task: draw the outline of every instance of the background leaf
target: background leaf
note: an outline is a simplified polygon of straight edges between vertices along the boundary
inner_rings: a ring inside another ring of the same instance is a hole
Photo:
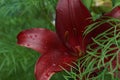
[[[120,0],[112,0],[113,6],[117,6],[120,5]]]
[[[18,46],[16,43],[17,42],[16,37],[19,32],[25,29],[29,28],[33,28],[38,27],[47,28],[54,31],[55,29],[53,22],[54,22],[55,18],[55,8],[58,0],[0,0],[0,80],[35,80],[34,73],[34,66],[36,62],[40,55],[40,54],[30,49],[23,47]],[[83,2],[89,10],[93,14],[93,18],[98,18],[101,14],[103,12],[99,13],[95,13],[95,12],[91,7],[93,3],[93,0],[82,0]],[[59,73],[54,75],[51,79],[52,80],[64,80],[63,76],[65,73],[66,72],[61,72]],[[114,5],[118,5],[120,1],[120,0],[113,0]],[[73,77],[77,76],[75,75],[72,70],[72,77]],[[71,80],[70,78],[69,80]]]
[[[93,0],[82,0],[82,1],[86,6],[90,11],[93,1]]]

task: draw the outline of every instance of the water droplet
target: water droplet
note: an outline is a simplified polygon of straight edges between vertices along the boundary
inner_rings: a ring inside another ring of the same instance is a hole
[[[33,40],[35,40],[34,36],[32,39]]]
[[[55,62],[53,65],[52,63],[52,66],[56,66]]]
[[[33,38],[33,36],[31,35],[28,37]]]
[[[37,35],[33,35],[36,37],[37,37]]]
[[[29,47],[30,45],[31,44],[27,44],[25,45]]]

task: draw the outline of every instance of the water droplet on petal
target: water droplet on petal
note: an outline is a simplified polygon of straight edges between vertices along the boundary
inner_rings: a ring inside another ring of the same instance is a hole
[[[36,37],[37,37],[37,35],[33,35]]]
[[[27,37],[34,38],[32,37],[34,36],[30,35]]]
[[[55,62],[53,65],[52,63],[52,66],[56,66]]]
[[[29,47],[30,45],[31,44],[27,44],[25,45]]]

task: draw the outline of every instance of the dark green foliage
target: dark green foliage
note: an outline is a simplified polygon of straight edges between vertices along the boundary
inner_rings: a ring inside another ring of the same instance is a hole
[[[33,51],[33,50],[21,47],[16,44],[17,40],[17,36],[19,32],[27,28],[32,28],[39,27],[50,28],[48,29],[54,30],[54,25],[52,24],[52,20],[54,19],[52,14],[54,13],[56,4],[56,1],[52,0],[46,1],[48,0],[0,0],[0,80],[35,80],[34,73],[34,67],[36,62],[40,55],[38,52]],[[53,77],[53,80],[56,78],[57,77]]]
[[[112,0],[113,6],[117,6],[120,5],[120,0]]]

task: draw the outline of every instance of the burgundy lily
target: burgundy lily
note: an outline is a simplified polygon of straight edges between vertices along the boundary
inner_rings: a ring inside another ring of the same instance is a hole
[[[93,41],[90,40],[92,40],[91,37],[96,37],[90,34],[92,34],[94,33],[90,33],[89,37],[88,35],[85,39],[83,36],[83,33],[87,25],[88,25],[93,21],[89,19],[91,18],[91,17],[90,13],[82,3],[80,0],[59,0],[56,11],[56,32],[51,31],[47,29],[40,28],[36,28],[25,30],[19,33],[18,37],[18,42],[17,42],[19,45],[34,49],[40,53],[41,53],[41,56],[37,62],[35,68],[35,72],[36,80],[49,80],[52,75],[57,72],[62,71],[62,70],[61,66],[66,69],[69,69],[69,66],[66,64],[72,64],[72,62],[77,60],[79,58],[85,54],[86,46]],[[116,17],[116,14],[114,13],[118,12],[119,9],[120,12],[120,8],[115,12],[111,12],[108,14],[112,17]],[[97,34],[98,34],[104,31],[106,28],[96,33]],[[108,26],[107,29],[109,28]]]

